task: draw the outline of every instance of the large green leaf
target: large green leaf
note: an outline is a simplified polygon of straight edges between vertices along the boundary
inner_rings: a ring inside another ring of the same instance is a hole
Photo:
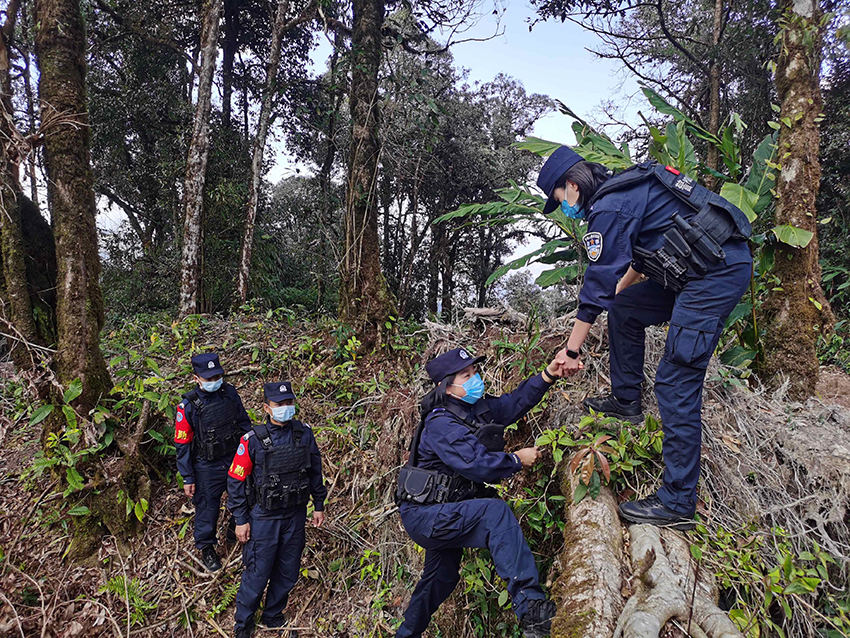
[[[757,217],[753,207],[758,200],[758,195],[738,184],[731,182],[725,182],[721,188],[720,195],[744,212],[750,222],[753,222]]]
[[[574,280],[578,272],[578,268],[575,264],[569,266],[561,267],[545,271],[540,274],[534,282],[543,289],[558,283],[564,279]]]
[[[767,162],[772,162],[776,153],[777,132],[765,137],[754,152],[752,166],[746,185],[748,190],[757,194],[759,198],[752,208],[756,214],[761,213],[771,202],[773,198],[771,191],[774,187],[776,175],[773,169],[768,166]]]
[[[793,247],[804,248],[810,243],[814,236],[812,232],[796,227],[789,225],[775,226],[772,231],[779,241]]]
[[[547,157],[552,154],[556,150],[562,146],[562,144],[534,137],[527,137],[526,139],[513,144],[515,147],[521,150],[526,150],[543,157]]]
[[[538,256],[546,256],[550,255],[559,249],[570,247],[572,246],[572,241],[556,239],[548,242],[538,249],[531,252],[497,268],[488,278],[485,284],[487,287],[510,271],[522,268],[535,261]]]
[[[669,123],[666,128],[667,144],[667,148],[674,165],[679,171],[692,177],[696,177],[696,170],[697,162],[693,145],[687,137],[685,130],[684,121],[677,124]]]

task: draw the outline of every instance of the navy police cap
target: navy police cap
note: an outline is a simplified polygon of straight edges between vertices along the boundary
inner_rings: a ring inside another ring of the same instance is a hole
[[[296,398],[292,388],[292,384],[288,381],[278,381],[264,384],[263,388],[265,400],[277,403],[289,399],[294,399]]]
[[[546,195],[548,199],[543,210],[544,214],[550,213],[561,205],[552,196],[557,182],[567,171],[580,161],[584,161],[582,157],[566,146],[561,146],[549,157],[542,167],[537,180],[537,185]]]
[[[470,365],[477,364],[484,361],[486,357],[480,356],[477,357],[462,348],[456,348],[434,358],[426,364],[426,371],[434,383],[438,383],[448,376],[457,373]]]
[[[223,375],[224,371],[220,363],[218,355],[214,353],[204,353],[192,357],[191,361],[194,373],[201,378],[208,379],[217,375]]]

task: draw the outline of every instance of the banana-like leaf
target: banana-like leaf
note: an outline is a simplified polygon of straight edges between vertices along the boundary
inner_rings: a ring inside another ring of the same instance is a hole
[[[488,286],[511,270],[522,268],[536,261],[538,256],[547,256],[560,249],[572,246],[572,242],[567,240],[555,239],[546,243],[538,249],[527,254],[497,268],[488,278],[484,285]]]
[[[754,152],[752,166],[746,185],[747,189],[757,194],[758,198],[753,207],[754,213],[759,214],[770,204],[773,198],[772,191],[775,183],[776,173],[767,163],[772,162],[776,154],[777,132],[765,137]]]
[[[526,139],[513,144],[514,147],[522,150],[526,150],[543,157],[547,157],[552,154],[556,150],[562,146],[562,144],[541,139],[534,137],[527,137]]]
[[[720,195],[744,212],[750,222],[753,222],[757,217],[754,210],[754,206],[758,200],[758,195],[740,185],[733,182],[726,182],[721,188]]]
[[[566,279],[570,280],[574,280],[578,273],[578,265],[571,265],[569,266],[561,267],[542,272],[534,282],[542,288],[546,288]]]
[[[815,235],[810,231],[789,225],[775,226],[772,231],[779,241],[793,247],[804,248],[810,243]]]

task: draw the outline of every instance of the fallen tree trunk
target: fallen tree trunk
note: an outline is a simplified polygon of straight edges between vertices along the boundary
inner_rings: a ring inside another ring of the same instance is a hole
[[[611,636],[624,605],[622,593],[623,531],[618,518],[616,499],[609,489],[603,487],[596,500],[585,498],[581,503],[568,507],[564,530],[564,547],[558,559],[560,575],[551,589],[552,598],[558,605],[558,614],[552,625],[551,638],[597,638]],[[574,493],[577,478],[570,475],[568,458],[560,467],[562,492],[568,498]]]

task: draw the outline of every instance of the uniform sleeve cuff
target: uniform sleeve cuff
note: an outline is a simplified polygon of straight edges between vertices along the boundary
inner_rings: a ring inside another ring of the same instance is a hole
[[[577,319],[590,324],[593,324],[600,313],[599,311],[596,311],[584,306],[579,308],[577,315]]]
[[[517,454],[513,453],[512,452],[509,456],[513,459],[517,466],[517,469],[522,469],[522,463],[520,459]]]
[[[183,481],[184,485],[187,484],[195,484],[194,477],[190,476],[191,477],[183,477]]]
[[[324,502],[322,501],[314,501],[314,511],[320,512],[324,511]]]
[[[237,525],[243,525],[248,523],[250,519],[246,516],[234,516]]]

